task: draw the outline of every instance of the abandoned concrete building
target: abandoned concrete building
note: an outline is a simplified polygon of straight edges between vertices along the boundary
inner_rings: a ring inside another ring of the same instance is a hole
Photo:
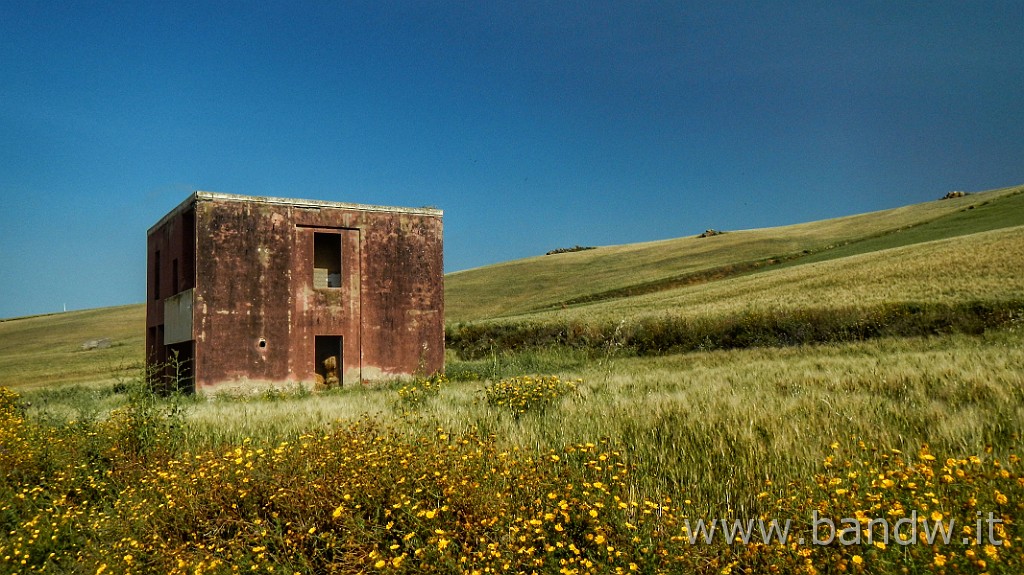
[[[191,391],[205,392],[223,388],[291,384],[350,385],[368,381],[436,372],[444,368],[442,211],[430,208],[399,208],[320,201],[247,196],[197,191],[148,230],[147,362],[162,378]]]

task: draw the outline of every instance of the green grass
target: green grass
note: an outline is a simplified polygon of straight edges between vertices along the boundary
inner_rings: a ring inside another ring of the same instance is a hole
[[[1004,301],[1016,299],[1024,293],[1024,277],[1018,271],[1018,263],[1024,255],[1024,227],[1015,227],[950,239],[924,243],[728,279],[709,284],[664,291],[625,300],[604,302],[546,314],[537,314],[533,317],[572,317],[619,319],[636,315],[673,313],[691,316],[715,316],[749,310],[866,307],[896,302],[951,303],[970,301]]]
[[[1024,225],[1024,193],[1019,191],[992,200],[982,196],[972,196],[942,201],[957,201],[959,210],[916,225],[857,241],[828,250],[812,254],[782,263],[787,266],[830,260],[941,239],[958,237],[993,230]]]
[[[71,384],[107,383],[114,380],[127,369],[139,369],[143,360],[145,332],[144,305],[138,304],[125,306],[87,310],[4,320],[0,322],[0,339],[3,343],[3,349],[0,353],[0,387],[25,388]],[[104,338],[110,338],[110,348],[82,350],[83,343]]]
[[[821,262],[749,274],[637,296],[572,306],[564,309],[448,326],[449,346],[470,358],[494,347],[517,349],[554,344],[599,348],[612,342],[646,352],[766,345],[770,346],[855,340],[886,335],[922,335],[947,331],[977,333],[988,325],[996,326],[1018,315],[1024,302],[1024,276],[1018,272],[1024,257],[1024,225],[890,249]]]

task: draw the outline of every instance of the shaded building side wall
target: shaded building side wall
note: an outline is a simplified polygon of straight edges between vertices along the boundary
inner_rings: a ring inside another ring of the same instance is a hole
[[[147,238],[147,268],[146,356],[150,366],[166,367],[173,349],[185,350],[191,346],[180,345],[173,348],[164,345],[163,336],[165,327],[164,304],[166,299],[195,286],[195,214],[193,210],[186,209],[169,218],[161,227],[152,231]]]
[[[196,373],[198,389],[236,381],[314,381],[317,335],[342,338],[341,375],[346,385],[384,377],[441,371],[444,362],[442,229],[440,216],[238,202],[198,201],[196,207],[197,282],[195,296]],[[313,286],[314,235],[337,234],[341,245],[341,286],[326,288]]]

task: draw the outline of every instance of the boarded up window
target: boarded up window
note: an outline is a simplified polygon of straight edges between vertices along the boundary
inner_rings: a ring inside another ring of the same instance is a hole
[[[313,284],[314,288],[341,288],[341,235],[336,233],[314,233],[314,259]]]

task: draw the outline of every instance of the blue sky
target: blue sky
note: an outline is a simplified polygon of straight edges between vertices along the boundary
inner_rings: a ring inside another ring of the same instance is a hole
[[[132,303],[145,299],[145,231],[194,189],[401,206],[435,206],[445,210],[446,270],[457,271],[575,245],[608,245],[691,235],[706,230],[766,227],[888,208],[937,198],[951,189],[979,190],[1024,183],[1024,3],[1018,2],[297,2],[60,2],[0,0],[0,306],[0,317]]]

